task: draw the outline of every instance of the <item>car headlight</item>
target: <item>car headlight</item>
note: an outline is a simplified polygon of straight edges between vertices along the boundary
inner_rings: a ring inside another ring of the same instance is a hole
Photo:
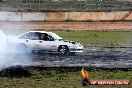
[[[83,44],[77,43],[73,46],[77,47],[81,47],[82,45]]]

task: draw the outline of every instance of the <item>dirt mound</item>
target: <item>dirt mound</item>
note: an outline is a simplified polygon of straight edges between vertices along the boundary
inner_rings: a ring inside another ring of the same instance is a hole
[[[30,71],[27,70],[23,67],[19,65],[15,65],[17,66],[12,66],[4,69],[0,71],[0,76],[3,77],[27,77],[31,76],[31,75]]]

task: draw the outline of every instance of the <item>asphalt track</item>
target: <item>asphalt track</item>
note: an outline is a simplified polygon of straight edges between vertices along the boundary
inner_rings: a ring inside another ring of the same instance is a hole
[[[18,64],[23,65],[37,66],[50,67],[68,67],[81,66],[85,66],[89,67],[91,66],[95,67],[112,68],[132,68],[132,48],[85,48],[83,53],[78,53],[74,56],[63,56],[56,54],[43,53],[25,54],[1,54],[0,57],[0,64],[1,66],[8,65],[14,65]]]

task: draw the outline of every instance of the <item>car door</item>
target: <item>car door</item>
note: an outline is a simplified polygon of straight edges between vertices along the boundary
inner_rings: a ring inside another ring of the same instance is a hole
[[[56,40],[55,42],[54,39],[46,33],[41,33],[39,34],[40,38],[39,42],[42,49],[48,51],[56,51],[58,49],[58,45]]]
[[[39,50],[40,48],[39,44],[39,40],[38,33],[36,32],[29,32],[27,33],[26,33],[23,35],[19,37],[19,43],[23,43],[27,45],[27,46],[33,50]]]
[[[38,32],[31,32],[29,36],[29,39],[31,40],[27,41],[29,46],[32,46],[30,47],[34,50],[41,50],[40,42],[39,39]]]

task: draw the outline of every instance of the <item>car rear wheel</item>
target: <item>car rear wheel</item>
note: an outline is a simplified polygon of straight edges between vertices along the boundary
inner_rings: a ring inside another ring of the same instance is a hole
[[[59,47],[58,50],[60,55],[69,55],[69,48],[67,46],[63,46],[63,45]]]

